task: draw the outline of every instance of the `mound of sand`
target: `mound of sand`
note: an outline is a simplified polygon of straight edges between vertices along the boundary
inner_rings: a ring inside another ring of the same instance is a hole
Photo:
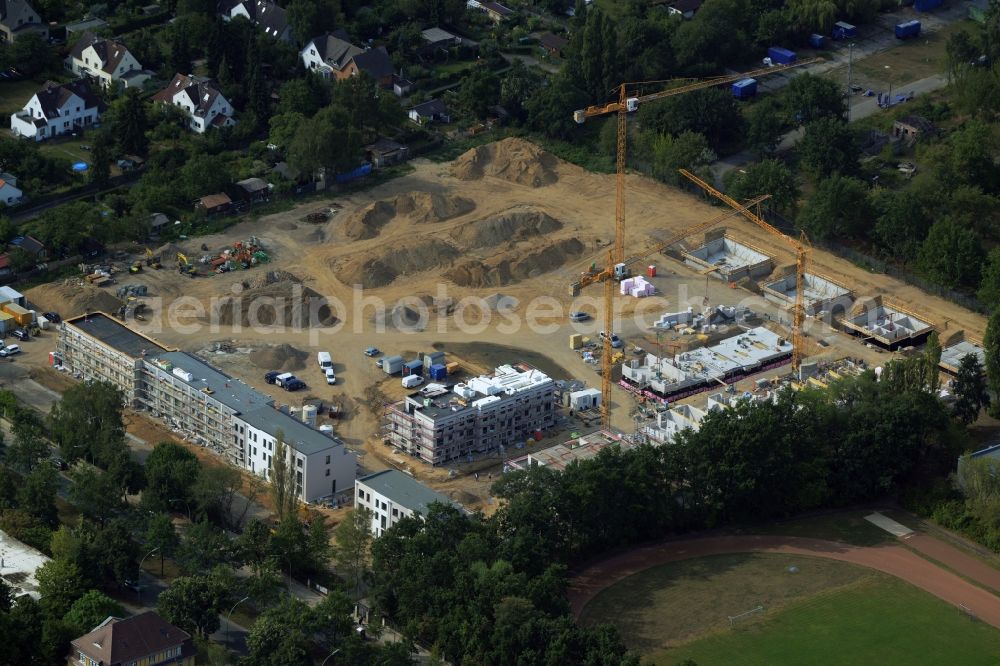
[[[314,290],[304,286],[296,279],[281,279],[268,283],[266,274],[253,281],[258,285],[247,289],[240,294],[223,299],[216,305],[213,316],[220,325],[230,326],[236,323],[249,327],[257,326],[276,327],[284,326],[305,328],[333,326],[338,321],[329,305],[327,299]]]
[[[425,322],[421,322],[421,313],[410,307],[403,305],[398,305],[387,312],[383,311],[375,314],[373,320],[377,325],[400,330],[420,330]]]
[[[558,268],[568,261],[581,256],[584,250],[584,244],[576,239],[566,239],[547,246],[518,260],[504,259],[490,263],[474,260],[458,265],[446,272],[444,276],[460,286],[477,288],[504,286],[535,277]]]
[[[522,139],[509,138],[501,141],[471,149],[459,157],[452,166],[452,175],[461,180],[478,180],[485,176],[492,176],[523,185],[539,187],[555,183],[558,179],[558,160],[554,156],[535,145]]]
[[[309,353],[286,344],[279,344],[257,349],[250,355],[253,363],[260,368],[268,370],[279,370],[283,372],[297,371],[305,368]]]
[[[27,290],[25,294],[30,304],[38,311],[55,311],[64,318],[77,316],[85,313],[102,311],[111,314],[115,313],[121,304],[118,298],[110,291],[87,285],[81,285],[74,281],[43,284]]]
[[[477,207],[473,201],[459,196],[422,192],[412,192],[397,196],[394,202],[397,216],[406,216],[414,224],[423,224],[440,222],[469,213]]]
[[[404,246],[379,252],[347,261],[335,261],[331,267],[337,279],[348,286],[359,284],[366,288],[374,288],[386,286],[400,277],[450,265],[453,260],[459,256],[459,251],[450,244],[437,241],[422,241],[410,246]]]
[[[343,232],[346,236],[355,240],[362,240],[377,236],[381,227],[391,221],[396,213],[394,205],[386,201],[376,201],[365,206],[353,213],[344,224]]]
[[[303,281],[292,273],[280,270],[270,270],[259,274],[241,283],[244,289],[257,289],[280,282],[285,281],[300,283]]]
[[[346,236],[355,240],[362,240],[372,238],[378,235],[382,227],[398,217],[406,218],[411,224],[424,224],[440,222],[468,213],[475,209],[475,202],[458,196],[423,192],[412,192],[396,196],[392,201],[384,200],[371,203],[359,209],[347,219],[342,230]]]
[[[453,231],[452,238],[465,248],[492,247],[528,239],[556,231],[562,228],[562,223],[543,212],[529,207],[519,207],[461,225]]]

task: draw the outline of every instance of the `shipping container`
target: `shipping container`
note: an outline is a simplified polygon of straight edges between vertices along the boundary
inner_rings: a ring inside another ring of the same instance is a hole
[[[840,21],[836,23],[835,22],[832,33],[833,39],[838,40],[853,38],[857,36],[857,28],[853,25],[842,21]]]
[[[405,377],[411,375],[421,376],[423,371],[423,363],[419,360],[415,360],[401,364],[402,375]]]
[[[943,4],[943,0],[914,0],[913,6],[915,10],[922,12],[930,11],[939,7]]]
[[[732,94],[737,99],[749,99],[755,96],[757,89],[757,80],[750,78],[737,81],[732,84]],[[655,267],[650,267],[653,271],[653,275],[655,275]]]
[[[394,374],[401,371],[404,361],[402,356],[395,355],[383,358],[382,361],[382,369],[387,374]]]
[[[810,46],[814,48],[819,49],[824,48],[826,43],[826,39],[823,35],[814,33],[810,35],[809,40]]]
[[[897,39],[905,39],[919,36],[921,29],[921,22],[918,20],[913,20],[895,25],[895,35]]]
[[[440,351],[434,351],[436,352],[425,353],[423,356],[423,365],[424,369],[429,369],[432,365],[444,363],[444,352]]]
[[[10,332],[17,328],[17,323],[13,316],[5,312],[0,311],[0,334],[5,334]]]
[[[459,362],[450,362],[446,364],[446,369],[449,375],[455,375],[459,370]]]
[[[12,316],[19,326],[25,327],[30,325],[32,322],[32,313],[24,308],[12,302],[6,303],[1,306],[3,311]]]
[[[446,365],[438,363],[430,366],[430,378],[433,380],[445,380],[448,375]]]
[[[796,52],[780,47],[768,47],[768,56],[773,63],[786,65],[794,63],[797,58]]]

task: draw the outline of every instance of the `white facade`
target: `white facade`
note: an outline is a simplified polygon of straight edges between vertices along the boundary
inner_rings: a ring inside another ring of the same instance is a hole
[[[155,101],[175,106],[183,110],[189,116],[189,128],[198,133],[203,133],[210,127],[223,127],[235,125],[234,110],[232,106],[216,87],[212,80],[200,77],[177,74],[167,87],[154,96]]]
[[[15,135],[33,139],[37,141],[71,132],[80,127],[88,127],[98,123],[100,108],[94,100],[85,98],[73,88],[71,84],[47,89],[33,95],[21,111],[11,115],[11,128]]]
[[[667,444],[672,443],[674,439],[681,431],[690,429],[696,431],[700,428],[700,423],[707,413],[690,405],[679,405],[670,410],[658,413],[655,421],[643,427],[642,431],[654,442],[660,444]]]
[[[20,189],[16,187],[16,180],[12,183],[0,173],[0,203],[6,206],[15,206],[22,202],[23,193]]]
[[[406,517],[426,516],[431,504],[438,503],[458,506],[452,500],[426,486],[404,473],[393,469],[388,469],[357,479],[355,483],[355,507],[368,509],[372,515],[370,526],[372,535],[378,539],[387,530]]]
[[[385,496],[373,491],[359,481],[355,486],[355,507],[366,508],[372,512],[372,517],[370,527],[373,537],[378,538],[388,529],[406,517],[410,517],[415,513],[411,509],[398,505]]]
[[[121,81],[125,87],[136,87],[149,78],[148,74],[143,73],[141,65],[123,44],[101,39],[85,47],[77,57],[72,52],[65,62],[70,70],[81,76],[88,76],[99,80],[101,85],[106,88],[114,81]]]

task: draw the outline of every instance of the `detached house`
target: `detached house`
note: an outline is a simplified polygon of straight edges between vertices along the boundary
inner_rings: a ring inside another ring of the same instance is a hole
[[[15,206],[21,203],[23,198],[23,191],[17,187],[17,181],[16,177],[8,173],[0,172],[0,203],[9,206]]]
[[[383,87],[393,86],[394,67],[384,46],[366,50],[356,46],[347,41],[343,33],[327,33],[311,40],[299,53],[305,68],[316,72],[329,79],[342,80],[363,72],[367,73]]]
[[[189,128],[198,133],[203,133],[210,127],[223,127],[235,125],[234,109],[218,89],[217,85],[212,79],[191,75],[176,74],[168,86],[153,97],[154,101],[179,107],[185,111],[190,119]]]
[[[149,72],[144,71],[138,61],[120,41],[99,37],[89,32],[85,32],[75,45],[65,61],[67,68],[79,75],[97,80],[105,89],[114,81],[121,81],[125,87],[137,87],[149,78]]]
[[[42,22],[39,15],[26,0],[0,0],[0,42],[12,42],[25,34],[38,33],[44,41],[48,36],[47,26]]]
[[[225,21],[229,21],[237,17],[242,16],[273,38],[286,42],[293,42],[293,37],[285,9],[272,2],[265,0],[223,0],[220,6],[220,14]]]
[[[95,125],[104,109],[104,104],[92,91],[85,81],[80,80],[61,85],[48,81],[44,88],[33,96],[20,112],[11,115],[11,129],[16,135],[40,141],[44,139]]]
[[[150,611],[125,619],[109,617],[91,632],[77,638],[71,642],[73,652],[67,663],[76,666],[134,666],[138,664],[145,666],[194,666],[197,650],[189,634],[167,622],[156,613]]]

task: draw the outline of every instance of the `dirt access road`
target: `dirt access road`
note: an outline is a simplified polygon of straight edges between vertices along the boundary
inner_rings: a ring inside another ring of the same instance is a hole
[[[868,567],[899,578],[955,606],[965,606],[981,620],[1000,629],[1000,597],[921,557],[906,547],[891,544],[867,547],[817,539],[782,536],[721,536],[671,542],[638,549],[610,558],[589,567],[571,581],[569,596],[572,612],[578,617],[587,603],[601,591],[626,577],[651,567],[683,560],[721,554],[753,552],[784,553],[828,558]],[[970,574],[963,569],[955,569],[964,575]],[[950,557],[944,561],[952,564]]]

